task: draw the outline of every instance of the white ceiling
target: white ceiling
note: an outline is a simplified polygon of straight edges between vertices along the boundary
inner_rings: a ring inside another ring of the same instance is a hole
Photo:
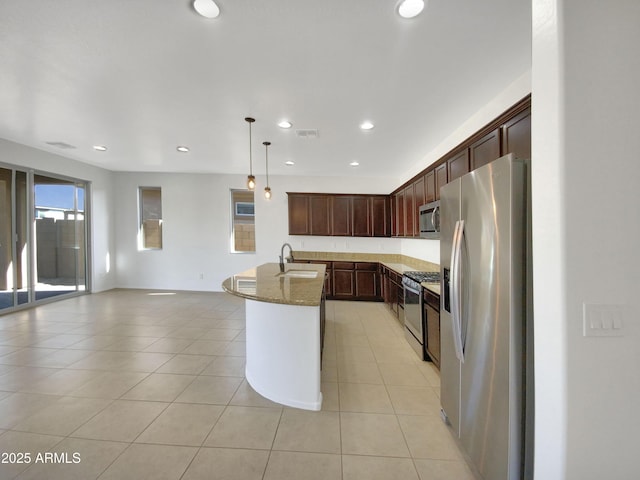
[[[270,174],[396,176],[411,169],[448,134],[530,68],[531,0],[430,0],[422,14],[413,20],[402,19],[394,12],[398,0],[217,0],[222,15],[210,21],[196,14],[188,0],[1,0],[0,5],[0,137],[113,170],[130,171],[248,173],[248,126],[243,117],[256,117],[253,132],[254,173],[264,173],[264,140],[270,140]],[[295,129],[319,129],[318,139],[297,138]],[[371,120],[376,127],[366,134],[358,128],[362,121]],[[45,144],[58,141],[77,148],[65,151]],[[289,130],[281,130],[276,123],[287,118],[295,125]],[[176,152],[178,144],[191,147],[188,155]],[[95,144],[108,146],[108,152],[93,151]],[[286,160],[296,161],[293,167],[284,166]],[[361,167],[348,166],[355,159]]]

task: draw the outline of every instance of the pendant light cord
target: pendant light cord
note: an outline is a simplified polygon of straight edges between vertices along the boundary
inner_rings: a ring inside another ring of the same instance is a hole
[[[250,175],[252,175],[252,130],[251,126],[252,122],[251,121],[247,121],[249,122],[249,136],[250,164]]]
[[[266,183],[268,187],[269,185],[269,180],[268,161],[268,147],[270,144],[270,142],[264,142],[265,148],[266,169]]]

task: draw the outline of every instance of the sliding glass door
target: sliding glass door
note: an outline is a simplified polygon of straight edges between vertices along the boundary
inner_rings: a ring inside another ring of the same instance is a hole
[[[86,224],[85,226],[87,183],[79,181],[23,171],[16,168],[0,167],[0,311],[52,297],[80,292],[87,290]]]
[[[85,194],[85,188],[83,184],[72,181],[40,175],[34,175],[34,211],[36,266],[35,299],[38,300],[77,291],[86,290],[85,279],[86,260],[85,255]]]

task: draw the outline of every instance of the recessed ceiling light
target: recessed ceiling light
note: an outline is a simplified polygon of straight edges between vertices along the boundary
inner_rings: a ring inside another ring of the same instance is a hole
[[[285,165],[290,166],[296,165],[294,164],[296,163],[290,160],[288,161],[287,162],[286,160]]]
[[[292,127],[292,123],[286,120],[284,120],[278,123],[279,128],[288,129]]]
[[[353,167],[359,166],[359,162],[355,161],[352,161],[349,165]]]
[[[399,3],[397,11],[399,15],[404,18],[410,19],[415,17],[423,11],[425,4],[424,0],[404,0]]]
[[[176,149],[178,152],[185,153],[189,152],[191,150],[188,147],[184,146],[177,146]]]
[[[211,18],[216,18],[220,15],[220,10],[216,3],[212,0],[193,0],[193,6],[197,13],[206,18],[213,19]]]
[[[364,121],[360,126],[361,129],[364,130],[370,130],[374,128],[374,124],[368,121]]]
[[[94,145],[93,148],[94,150],[103,152],[106,151],[107,151],[107,147],[102,145]]]

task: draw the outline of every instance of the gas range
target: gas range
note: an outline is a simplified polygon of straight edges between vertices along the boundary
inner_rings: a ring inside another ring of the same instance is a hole
[[[438,283],[440,280],[440,272],[407,271],[403,275],[402,283],[407,286],[416,290],[418,290],[423,282],[434,283]]]

